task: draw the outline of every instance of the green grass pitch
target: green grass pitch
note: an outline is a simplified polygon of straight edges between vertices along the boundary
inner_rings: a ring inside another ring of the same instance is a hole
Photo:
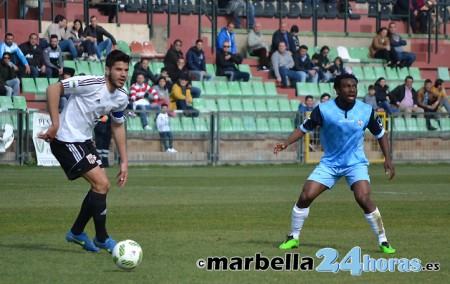
[[[238,166],[204,167],[130,167],[128,185],[123,190],[113,186],[108,197],[108,232],[117,241],[131,238],[141,244],[144,252],[142,265],[130,272],[122,271],[113,264],[111,256],[104,251],[96,254],[85,252],[78,246],[65,242],[65,233],[70,228],[88,188],[84,180],[69,182],[60,168],[16,167],[0,166],[0,283],[271,283],[344,283],[363,280],[369,283],[448,283],[450,258],[450,164],[398,164],[396,178],[389,182],[381,165],[371,165],[372,197],[381,212],[389,241],[398,250],[395,255],[388,256],[380,253],[374,236],[344,179],[314,202],[300,238],[301,247],[290,252],[312,257],[316,268],[322,259],[316,258],[316,252],[322,248],[331,247],[339,252],[339,261],[353,247],[360,246],[363,254],[368,254],[373,258],[418,258],[424,263],[440,263],[440,272],[363,272],[361,276],[352,276],[347,270],[336,273],[322,273],[315,271],[208,271],[196,267],[196,261],[211,256],[254,256],[257,252],[269,258],[285,255],[277,247],[289,232],[291,211],[305,179],[313,169],[314,165]],[[95,236],[92,220],[86,230],[91,237]],[[111,178],[118,172],[117,167],[107,171]]]

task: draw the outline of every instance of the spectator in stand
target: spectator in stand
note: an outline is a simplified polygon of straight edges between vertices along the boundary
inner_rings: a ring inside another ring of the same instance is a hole
[[[297,25],[293,25],[290,30],[290,34],[289,35],[292,40],[293,44],[291,45],[289,50],[291,51],[294,61],[295,65],[296,63],[295,67],[299,67],[297,65],[299,61],[300,51],[300,41],[298,37],[298,35],[299,29]]]
[[[169,76],[168,71],[166,67],[162,67],[160,71],[159,77],[157,78],[164,78],[166,81],[168,90],[169,90],[170,93],[171,88],[172,90],[173,83],[172,79]]]
[[[259,59],[259,71],[269,71],[270,68],[269,63],[269,48],[268,44],[264,39],[263,35],[261,32],[261,24],[257,22],[254,27],[254,29],[249,32],[247,41],[247,45],[248,51],[251,56],[257,56]]]
[[[296,129],[299,126],[300,122],[300,113],[303,114],[303,117],[306,118],[306,113],[312,111],[314,108],[314,100],[312,96],[310,95],[306,95],[308,96],[305,96],[304,104],[303,105],[301,101],[299,104],[296,116],[294,121]]]
[[[192,97],[191,92],[188,86],[189,82],[189,78],[186,74],[182,74],[178,81],[174,85],[171,91],[170,96],[170,110],[180,110],[185,111],[185,116],[197,117],[199,113],[192,106]]]
[[[249,29],[253,29],[254,27],[254,8],[250,1],[249,2],[248,1],[249,5],[247,8],[245,0],[230,0],[228,4],[226,13],[230,15],[232,14],[235,20],[236,26],[237,29],[241,28],[241,19],[243,16],[247,17],[247,11],[248,13],[248,23]]]
[[[438,120],[439,125],[440,123],[438,109],[440,101],[440,95],[437,93],[432,91],[432,82],[430,79],[426,79],[424,83],[424,87],[423,87],[417,91],[417,101],[419,106],[424,109],[427,129],[431,131],[438,129],[431,125],[431,118]]]
[[[63,51],[67,51],[71,53],[73,60],[77,60],[79,59],[77,50],[76,49],[74,43],[72,39],[70,39],[74,36],[70,34],[70,29],[67,28],[67,21],[65,17],[61,15],[57,15],[54,20],[54,21],[47,29],[43,37],[50,43],[52,35],[56,35],[58,40],[58,44],[62,52]]]
[[[272,35],[271,52],[272,54],[276,52],[278,50],[280,41],[281,42],[285,42],[286,50],[292,50],[295,46],[293,39],[290,35],[287,30],[287,23],[283,22],[282,22],[278,30],[274,32],[273,37]]]
[[[437,79],[435,82],[433,87],[432,88],[432,92],[437,93],[438,93],[440,97],[439,101],[440,99],[439,107],[445,107],[446,111],[450,114],[450,102],[445,91],[445,89],[443,85],[444,81],[441,79]]]
[[[217,44],[216,48],[217,54],[221,52],[223,52],[223,44],[227,41],[230,45],[230,49],[226,52],[233,54],[237,54],[237,49],[234,30],[235,26],[235,25],[231,22],[227,24],[227,26],[222,28],[217,37]]]
[[[216,58],[216,69],[217,67],[216,76],[225,76],[231,81],[243,80],[244,82],[248,82],[250,78],[250,74],[247,72],[242,72],[235,66],[242,62],[243,58],[238,54],[234,54],[228,51],[231,46],[230,42],[227,41],[223,42],[222,51],[217,53]]]
[[[4,41],[0,44],[0,57],[2,57],[5,52],[11,53],[10,54],[10,62],[9,62],[12,66],[16,74],[17,76],[17,74],[21,75],[20,70],[18,66],[19,61],[21,62],[25,69],[25,73],[28,74],[31,72],[30,67],[26,58],[19,47],[18,46],[14,41],[14,35],[11,33],[7,33],[6,32]]]
[[[373,110],[378,111],[384,111],[384,109],[383,108],[378,106],[377,100],[375,94],[376,90],[374,85],[369,85],[368,89],[368,93],[364,96],[363,101],[363,102],[372,106]]]
[[[319,56],[318,59],[318,64],[320,67],[319,76],[319,80],[322,82],[328,82],[333,78],[333,74],[329,71],[332,65],[329,59],[328,58],[328,54],[330,50],[328,46],[323,46],[320,50]]]
[[[72,39],[77,50],[78,56],[84,58],[82,57],[87,57],[89,62],[90,61],[100,61],[100,60],[97,56],[95,47],[95,43],[88,39],[84,38],[84,31],[82,23],[78,18],[74,22],[70,32],[72,36]]]
[[[28,12],[29,8],[39,8],[39,3],[40,5],[40,10],[39,12],[41,16],[41,18],[43,17],[44,5],[44,0],[40,0],[32,1],[21,0],[20,18],[23,19],[25,19]],[[30,2],[34,2],[32,6]]]
[[[152,87],[158,94],[158,104],[162,107],[163,103],[164,104],[170,105],[170,100],[169,91],[167,87],[167,83],[165,78],[164,77],[160,77],[158,80],[158,84],[153,85]],[[169,112],[168,115],[172,117],[176,117],[176,114],[172,112]]]
[[[331,73],[331,77],[330,81],[333,82],[335,77],[342,74],[350,73],[350,74],[352,73],[350,68],[343,67],[345,66],[341,57],[336,57],[333,62],[333,63],[329,69],[330,73]]]
[[[435,5],[435,1],[416,0],[417,4],[417,9],[415,13],[416,15],[416,21],[419,23],[418,32],[424,34],[428,33],[428,20]]]
[[[187,76],[185,77],[190,78],[189,73],[189,72],[186,66],[186,62],[184,58],[179,58],[177,62],[177,68],[171,72],[169,70],[169,75],[171,79],[173,82],[177,82],[182,75]],[[193,87],[190,80],[189,81],[187,87],[190,89],[192,97],[195,98],[199,98],[201,94],[201,90],[197,87]]]
[[[94,43],[97,56],[101,61],[104,61],[110,52],[111,52],[112,48],[117,49],[117,44],[115,39],[113,35],[107,31],[101,26],[98,25],[98,21],[96,16],[90,16],[90,24],[84,31],[84,37]],[[108,39],[104,40],[104,35]],[[101,54],[104,50],[104,55]]]
[[[184,58],[184,56],[182,50],[181,51],[182,45],[182,41],[178,39],[176,39],[167,52],[164,59],[164,64],[169,74],[173,73],[178,67],[177,68],[177,63],[179,58]],[[171,81],[176,82],[176,79]]]
[[[177,152],[173,147],[173,138],[172,134],[170,130],[169,116],[167,113],[168,107],[169,106],[165,103],[161,105],[161,112],[157,115],[156,122],[157,129],[163,142],[164,147],[166,152],[170,153],[174,153]],[[167,139],[169,140],[167,144]]]
[[[384,109],[389,115],[393,113],[397,113],[400,111],[396,108],[392,108],[390,105],[391,97],[389,91],[389,87],[386,83],[386,82],[385,78],[381,77],[375,82],[375,96],[379,107]]]
[[[402,67],[399,60],[396,52],[394,48],[391,48],[389,37],[387,35],[388,31],[386,27],[383,27],[378,30],[377,35],[373,38],[372,43],[370,47],[369,57],[377,58],[386,60],[389,67],[395,67],[397,66]]]
[[[132,84],[136,83],[136,81],[137,75],[141,74],[144,75],[145,81],[146,83],[155,84],[157,83],[157,76],[155,76],[152,72],[149,67],[149,59],[145,58],[141,58],[140,62],[139,62],[135,64],[133,73],[131,79],[130,83]]]
[[[130,87],[130,102],[132,105],[133,110],[139,111],[139,114],[144,131],[145,130],[153,130],[148,124],[148,111],[153,110],[159,110],[160,108],[158,101],[159,97],[157,91],[155,90],[146,83],[144,75],[140,74],[137,77],[137,82]]]
[[[43,54],[44,60],[46,67],[52,70],[52,77],[54,78],[58,78],[63,74],[63,70],[64,64],[63,66],[62,52],[60,47],[58,44],[58,36],[56,35],[51,35],[50,46],[44,49],[44,53]]]
[[[396,15],[401,16],[402,20],[406,21],[410,20],[410,25],[413,33],[418,33],[416,17],[417,12],[418,8],[417,1],[415,0],[397,0],[394,5],[393,8],[393,14]]]
[[[205,54],[202,48],[203,44],[203,40],[198,39],[195,46],[193,46],[188,50],[187,55],[187,67],[189,71],[191,78],[196,77],[198,81],[203,81],[203,78],[206,78],[207,81],[214,79],[214,74],[208,74],[206,71],[206,61]]]
[[[0,63],[0,92],[5,93],[5,95],[9,97],[14,96],[18,96],[20,89],[20,81],[17,77],[14,69],[12,65],[11,60],[12,55],[8,52],[3,52],[2,59]]]
[[[293,70],[295,64],[292,56],[290,51],[287,50],[285,42],[281,41],[280,40],[278,50],[271,55],[271,61],[273,69],[277,82],[284,87],[290,87],[290,80],[294,80],[296,82],[301,82],[302,78],[300,71]]]
[[[394,22],[390,22],[388,28],[389,26],[388,38],[389,36],[390,44],[391,48],[395,49],[400,66],[406,67],[410,67],[416,59],[416,55],[414,53],[403,51],[403,47],[401,46],[406,46],[407,44],[406,40],[403,40],[400,35],[396,33],[396,23]]]
[[[422,108],[418,107],[417,94],[416,90],[412,87],[413,83],[413,76],[406,76],[405,79],[404,84],[398,86],[392,91],[390,95],[392,104],[396,105],[400,112],[404,112],[404,117],[410,118],[412,113],[423,113],[424,111]]]
[[[30,68],[30,72],[29,77],[36,78],[42,76],[49,78],[52,76],[52,71],[46,68],[43,56],[43,52],[42,48],[38,44],[39,38],[36,33],[31,33],[29,37],[29,41],[22,43],[19,47],[27,61]],[[20,66],[22,74],[26,73],[26,69],[24,69]]]
[[[299,53],[300,55],[298,59],[297,68],[294,69],[299,73],[301,77],[300,82],[304,83],[307,80],[316,83],[318,82],[318,78],[319,76],[317,72],[314,68],[314,64],[313,63],[309,58],[309,56],[307,52],[309,48],[305,45],[301,45]]]

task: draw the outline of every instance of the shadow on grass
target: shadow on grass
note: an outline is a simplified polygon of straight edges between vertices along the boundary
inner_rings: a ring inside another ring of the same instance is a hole
[[[61,252],[68,253],[66,252],[73,253],[92,253],[82,249],[81,247],[77,246],[69,246],[69,244],[67,249],[63,249],[50,246],[47,244],[40,244],[34,243],[36,244],[0,244],[0,249],[1,247],[5,248],[20,249],[26,250],[47,251]]]
[[[328,244],[308,243],[302,243],[300,240],[300,244],[299,248],[316,248],[320,249],[325,248],[342,249],[346,249],[346,247],[335,244]],[[235,244],[243,244],[241,243],[253,244],[262,245],[268,248],[278,248],[278,247],[282,242],[283,241],[278,242],[268,241],[252,240],[248,240],[250,241],[239,242],[235,242]],[[291,250],[286,250],[289,251]]]

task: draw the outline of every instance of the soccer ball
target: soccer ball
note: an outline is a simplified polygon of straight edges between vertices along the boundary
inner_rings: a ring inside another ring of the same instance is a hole
[[[117,243],[112,252],[112,257],[115,264],[119,267],[126,270],[130,270],[136,267],[141,263],[143,255],[142,249],[138,243],[132,240],[124,240]]]

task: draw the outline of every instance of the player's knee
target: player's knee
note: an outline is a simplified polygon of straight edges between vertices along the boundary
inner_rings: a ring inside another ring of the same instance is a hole
[[[110,182],[107,180],[98,182],[94,185],[93,186],[93,190],[98,193],[102,194],[106,194],[108,193],[111,186]]]

